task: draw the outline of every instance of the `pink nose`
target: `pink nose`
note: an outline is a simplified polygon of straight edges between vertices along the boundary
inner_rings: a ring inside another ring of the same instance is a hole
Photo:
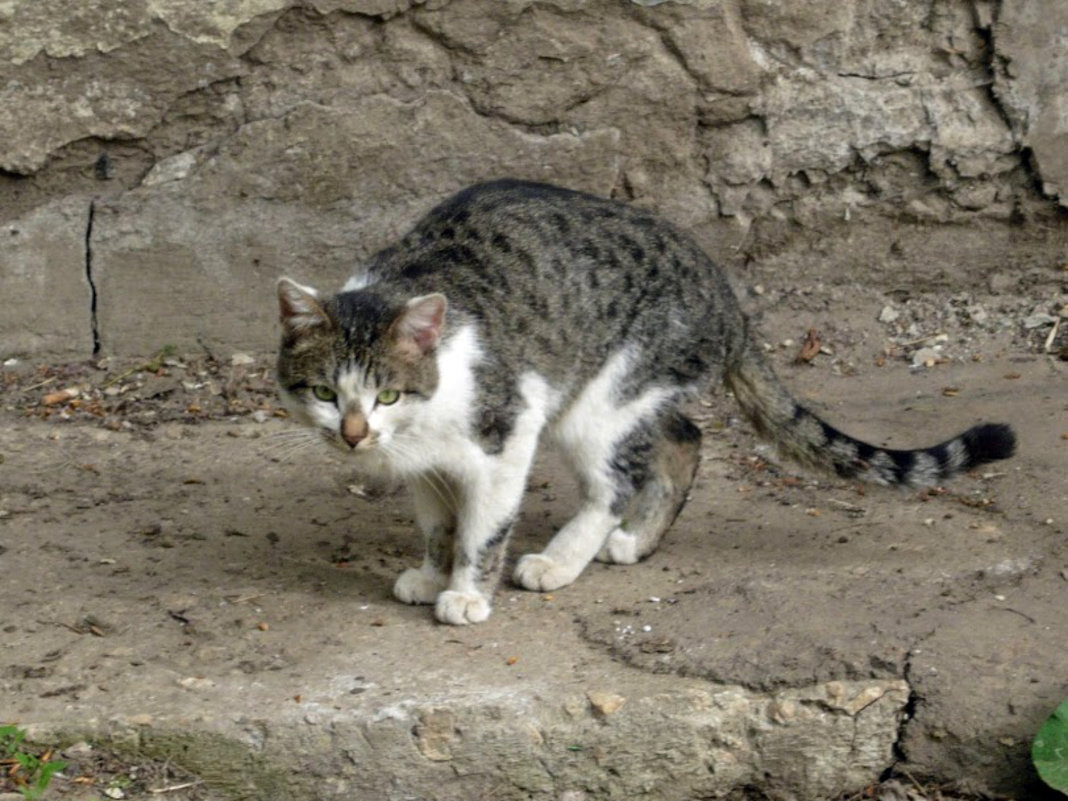
[[[366,418],[360,412],[348,412],[342,420],[341,435],[344,441],[354,448],[367,437],[369,430]]]

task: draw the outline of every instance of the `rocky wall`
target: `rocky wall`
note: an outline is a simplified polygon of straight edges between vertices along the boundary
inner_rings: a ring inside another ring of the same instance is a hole
[[[965,225],[979,233],[1015,225],[1015,252],[1036,218],[1063,231],[1056,209],[1068,176],[1068,59],[1064,34],[1068,9],[1060,0],[781,3],[768,0],[614,1],[247,0],[219,5],[185,0],[14,0],[0,6],[0,212],[7,247],[0,251],[0,356],[151,353],[165,344],[227,348],[269,348],[273,337],[272,280],[285,272],[329,287],[441,197],[472,181],[507,175],[541,179],[645,203],[699,235],[715,257],[741,266],[797,243],[836,236],[842,225]],[[970,255],[941,254],[965,270],[982,270]],[[1005,263],[1006,249],[993,247],[989,262]]]

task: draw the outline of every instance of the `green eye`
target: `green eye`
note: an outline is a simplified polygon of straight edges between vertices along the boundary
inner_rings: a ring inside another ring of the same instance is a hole
[[[312,387],[312,392],[315,398],[321,401],[329,403],[334,402],[337,398],[336,392],[326,385],[316,385]]]
[[[377,398],[377,402],[382,405],[392,405],[398,401],[401,393],[397,390],[393,389],[386,389],[379,392]]]

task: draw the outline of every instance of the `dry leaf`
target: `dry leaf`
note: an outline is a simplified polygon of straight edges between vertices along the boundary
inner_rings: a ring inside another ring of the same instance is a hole
[[[796,359],[799,362],[808,362],[815,358],[820,352],[821,344],[818,331],[811,327],[806,334],[800,350]]]
[[[42,399],[43,406],[54,406],[77,398],[80,392],[77,388],[69,388],[46,394]]]

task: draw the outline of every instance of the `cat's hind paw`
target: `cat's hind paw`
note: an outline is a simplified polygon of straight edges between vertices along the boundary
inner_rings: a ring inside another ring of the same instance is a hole
[[[436,618],[443,623],[455,625],[463,625],[483,622],[490,616],[491,608],[490,601],[482,594],[448,590],[440,593],[437,598],[435,613]]]
[[[567,585],[573,582],[581,571],[575,571],[571,566],[559,562],[543,554],[527,554],[520,559],[516,566],[513,578],[519,585],[528,590],[544,592],[551,591]]]
[[[595,557],[597,561],[614,564],[634,564],[639,561],[638,546],[638,538],[634,535],[617,528],[610,533],[601,549]]]
[[[434,603],[447,584],[446,579],[441,573],[428,569],[424,566],[419,568],[410,568],[401,573],[394,585],[393,590],[394,597],[407,604],[429,604]]]

